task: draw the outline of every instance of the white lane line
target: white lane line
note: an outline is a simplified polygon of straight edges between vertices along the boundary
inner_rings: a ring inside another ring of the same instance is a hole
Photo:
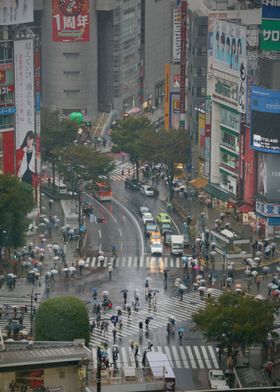
[[[99,229],[98,231],[100,239],[102,238],[101,230]]]
[[[175,346],[172,346],[173,356],[175,360],[175,364],[177,368],[182,368],[181,362],[176,348]]]
[[[131,267],[132,263],[132,257],[128,257],[128,267]]]
[[[214,366],[217,369],[219,369],[219,365],[217,361],[216,356],[215,354],[212,346],[208,346],[208,349],[210,353]]]
[[[119,232],[121,238],[122,236],[122,231],[119,227]]]
[[[180,266],[180,259],[178,258],[176,258],[176,267],[179,268]]]
[[[143,267],[144,265],[144,258],[142,255],[140,258],[140,267]]]
[[[193,346],[194,351],[196,355],[199,366],[202,369],[204,369],[204,365],[202,360],[201,357],[199,350],[197,346]]]
[[[103,267],[107,267],[108,259],[110,258],[106,257],[104,258]]]
[[[189,359],[191,363],[192,368],[195,369],[197,368],[196,363],[194,359],[194,357],[190,346],[186,346],[186,347],[188,354]]]
[[[119,267],[120,260],[118,256],[115,262],[115,266],[118,267]]]
[[[208,369],[211,369],[211,364],[209,359],[208,356],[205,346],[201,346],[201,349],[205,362]]]
[[[171,367],[174,368],[174,364],[172,360],[171,354],[168,346],[165,346],[164,349],[167,357],[170,362]]]
[[[179,346],[179,351],[180,349],[181,356],[183,360],[184,369],[185,368],[187,368],[188,370],[189,366],[186,356],[186,355],[182,346]]]
[[[130,366],[129,365],[129,361],[126,353],[126,349],[125,347],[121,347],[122,359],[122,360],[124,367]]]
[[[142,230],[137,220],[133,214],[122,204],[116,199],[114,198],[111,200],[113,201],[126,211],[127,215],[131,216],[130,217],[134,222],[135,223],[139,233],[141,243],[140,252],[140,256],[143,256],[144,254],[144,240]]]

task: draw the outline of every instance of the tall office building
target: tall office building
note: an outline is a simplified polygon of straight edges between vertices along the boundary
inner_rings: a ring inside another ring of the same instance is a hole
[[[141,0],[86,0],[82,2],[75,2],[74,6],[65,4],[61,5],[60,1],[43,1],[35,0],[35,12],[40,23],[40,33],[42,52],[42,105],[59,110],[63,115],[67,115],[73,111],[80,111],[93,120],[99,111],[109,111],[114,109],[119,113],[126,111],[139,103],[140,38],[141,20]]]

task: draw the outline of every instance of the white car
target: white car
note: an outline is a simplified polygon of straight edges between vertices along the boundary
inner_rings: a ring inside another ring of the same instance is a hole
[[[230,389],[226,382],[226,379],[223,371],[221,370],[210,370],[208,376],[209,381],[211,389]]]
[[[154,222],[154,219],[151,213],[149,212],[145,212],[147,213],[143,213],[142,216],[142,221],[145,226],[146,222]]]
[[[145,195],[145,196],[149,196],[150,197],[154,196],[154,190],[148,185],[142,185],[141,190],[140,188],[141,193]]]
[[[163,251],[163,247],[161,243],[157,242],[158,243],[151,243],[150,247],[151,253],[151,255],[156,255],[154,254],[162,255]]]
[[[150,212],[150,209],[146,206],[140,206],[139,211],[139,212],[141,216],[145,213]]]

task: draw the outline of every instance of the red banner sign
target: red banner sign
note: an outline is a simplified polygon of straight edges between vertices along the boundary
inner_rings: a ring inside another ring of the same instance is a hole
[[[0,86],[0,96],[6,95],[13,92],[14,90],[14,86],[12,85],[8,85],[10,86]]]
[[[85,42],[89,41],[89,0],[52,0],[52,25],[53,41],[58,42],[71,42],[76,41]]]

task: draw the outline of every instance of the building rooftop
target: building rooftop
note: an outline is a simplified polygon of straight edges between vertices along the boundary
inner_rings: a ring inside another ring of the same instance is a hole
[[[90,350],[86,348],[81,341],[73,342],[24,342],[21,341],[17,342],[5,342],[5,346],[4,350],[0,351],[0,373],[3,368],[7,368],[40,364],[61,363],[85,360],[88,360],[90,356]]]

